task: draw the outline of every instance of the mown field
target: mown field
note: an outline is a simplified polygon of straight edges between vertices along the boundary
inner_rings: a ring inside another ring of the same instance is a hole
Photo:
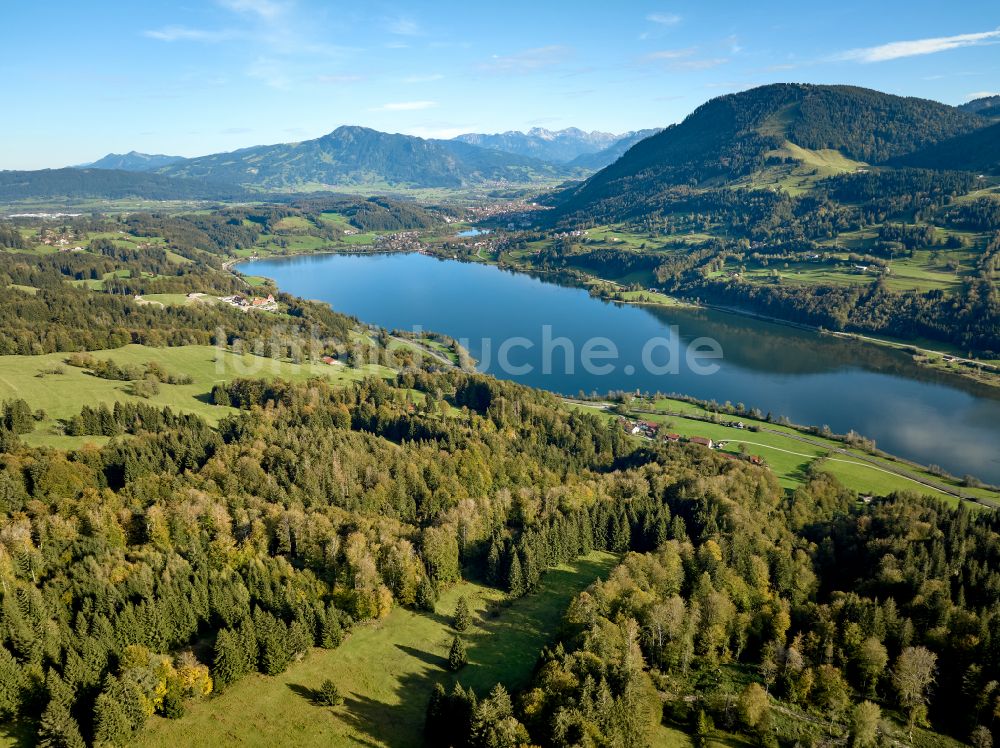
[[[210,404],[208,396],[214,384],[242,377],[280,378],[299,381],[319,376],[338,382],[357,381],[369,375],[389,375],[391,370],[376,365],[358,369],[320,364],[299,364],[251,355],[241,356],[209,346],[189,346],[162,348],[131,345],[119,349],[93,352],[96,358],[112,360],[122,365],[143,365],[151,361],[159,362],[169,374],[190,374],[193,384],[181,385],[161,384],[159,393],[145,400],[130,394],[129,382],[102,379],[64,363],[69,354],[59,353],[36,356],[0,356],[0,399],[23,398],[35,409],[43,409],[47,417],[22,439],[29,445],[75,448],[85,443],[101,443],[102,437],[87,436],[73,437],[63,435],[60,420],[79,413],[83,405],[112,404],[117,401],[133,400],[198,415],[213,423],[234,410]]]
[[[444,592],[434,615],[395,608],[384,621],[359,628],[336,650],[315,650],[278,677],[255,675],[242,680],[222,694],[194,705],[181,720],[152,719],[139,745],[169,748],[185,745],[302,746],[390,746],[397,748],[422,745],[422,729],[427,701],[434,683],[439,682],[450,688],[455,677],[444,668],[453,633],[449,623],[459,596],[465,595],[474,611],[474,626],[464,634],[471,663],[456,676],[458,681],[484,695],[498,681],[513,690],[527,685],[541,647],[553,639],[568,602],[597,578],[605,576],[617,561],[615,555],[595,553],[547,572],[538,591],[509,605],[495,618],[483,617],[487,606],[504,598],[502,592],[472,583],[462,583]],[[346,699],[343,706],[332,708],[314,705],[311,693],[327,678],[333,679]]]

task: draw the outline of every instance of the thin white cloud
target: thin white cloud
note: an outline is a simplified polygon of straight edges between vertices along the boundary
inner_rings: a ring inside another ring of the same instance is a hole
[[[683,18],[679,15],[671,13],[652,13],[646,16],[646,20],[660,25],[669,26],[673,26],[679,24]]]
[[[244,13],[256,15],[264,19],[273,19],[283,14],[288,8],[288,4],[274,0],[218,0],[219,4],[225,8],[238,13]]]
[[[247,76],[259,80],[271,88],[282,89],[288,89],[292,81],[286,66],[280,61],[269,58],[257,58],[247,70]]]
[[[324,74],[317,76],[317,81],[321,83],[334,85],[341,84],[346,84],[363,81],[366,77],[358,74]]]
[[[972,101],[977,99],[986,98],[997,96],[1000,96],[1000,92],[994,91],[980,91],[967,94],[965,98],[966,101]]]
[[[695,48],[687,48],[683,49],[672,49],[656,51],[645,55],[643,59],[649,62],[654,62],[666,60],[676,60],[692,56],[696,52]]]
[[[436,101],[423,101],[390,102],[374,108],[369,111],[416,111],[429,109],[438,106]]]
[[[642,57],[640,61],[647,64],[662,65],[671,71],[698,71],[711,69],[730,62],[728,58],[703,58],[691,59],[698,50],[693,48],[660,50],[648,54]]]
[[[529,49],[506,56],[494,55],[489,61],[482,64],[481,69],[499,73],[523,74],[533,72],[560,64],[566,60],[572,53],[571,48],[561,45],[550,45],[548,46]]]
[[[1000,37],[1000,28],[991,31],[907,41],[894,42],[872,47],[848,50],[834,56],[833,60],[869,63],[881,62],[915,56],[927,55],[960,48],[995,43]]]
[[[402,79],[404,83],[415,84],[433,82],[444,79],[445,75],[438,73],[433,74],[419,75],[414,75],[408,76]]]
[[[422,32],[421,27],[416,21],[411,18],[403,17],[391,20],[387,26],[389,32],[393,34],[407,36],[419,36]]]
[[[143,31],[144,36],[164,42],[187,41],[194,41],[208,43],[215,43],[227,41],[235,38],[239,34],[232,30],[212,30],[198,29],[180,26],[167,26],[159,29]]]
[[[729,62],[729,58],[710,58],[708,59],[680,60],[673,62],[670,66],[672,70],[699,71],[713,69]]]

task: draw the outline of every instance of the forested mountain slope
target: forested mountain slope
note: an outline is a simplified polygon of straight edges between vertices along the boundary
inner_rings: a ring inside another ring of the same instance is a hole
[[[796,84],[774,84],[711,100],[694,111],[684,121],[638,143],[619,160],[561,196],[556,215],[589,213],[603,216],[641,211],[643,206],[656,206],[664,189],[681,185],[714,185],[746,177],[763,168],[773,153],[788,144],[811,151],[830,150],[856,162],[881,163],[984,126],[983,118],[933,101],[899,97],[857,87]]]
[[[244,189],[225,182],[211,179],[185,179],[155,174],[103,168],[64,168],[32,171],[0,171],[0,200],[11,202],[33,199],[70,198],[94,198],[111,199],[140,198],[154,200],[231,200],[246,199],[250,194]]]
[[[993,175],[1000,175],[1000,122],[990,126],[946,140],[914,153],[903,156],[895,162],[901,165],[932,169],[957,169]]]

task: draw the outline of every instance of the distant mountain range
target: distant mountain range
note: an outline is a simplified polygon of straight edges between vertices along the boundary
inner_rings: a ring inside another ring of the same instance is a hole
[[[634,145],[643,140],[659,132],[659,128],[652,128],[625,134],[605,149],[592,153],[585,153],[578,156],[566,165],[572,168],[578,168],[588,170],[599,170],[613,163]]]
[[[807,185],[826,176],[873,166],[954,169],[1000,174],[1000,130],[991,120],[1000,105],[1000,96],[984,97],[958,107],[850,86],[774,84],[712,99],[699,107],[682,122],[660,131],[644,130],[622,135],[567,129],[463,135],[451,140],[426,139],[347,125],[319,138],[293,143],[258,146],[189,159],[139,153],[111,154],[86,167],[36,172],[0,172],[0,193],[10,198],[67,195],[95,197],[141,196],[156,199],[223,199],[227,196],[310,190],[359,189],[375,193],[400,189],[489,187],[580,179],[552,198],[555,217],[578,213],[607,218],[654,209],[670,188],[732,185],[784,189],[790,178]]]
[[[803,162],[820,167],[832,162],[845,169],[890,162],[934,147],[952,139],[984,137],[988,133],[976,133],[989,123],[975,113],[928,100],[900,97],[857,87],[796,84],[773,84],[713,99],[695,110],[685,120],[639,142],[614,163],[561,195],[555,216],[583,213],[601,220],[654,210],[662,201],[665,189],[682,185],[710,186],[738,182],[753,186],[756,176],[775,165],[790,169]],[[946,167],[979,170],[982,158],[965,149],[963,165]]]
[[[362,127],[343,126],[320,138],[294,143],[259,146],[193,158],[145,154],[134,151],[124,154],[111,154],[82,168],[121,170],[195,179],[204,179],[256,189],[283,191],[320,188],[369,187],[373,189],[419,188],[459,188],[502,183],[523,183],[544,179],[578,178],[611,163],[636,142],[656,130],[648,130],[620,135],[569,128],[555,132],[536,128],[527,133],[511,132],[494,135],[468,134],[448,141],[385,133]]]
[[[370,186],[376,188],[456,188],[504,182],[523,183],[545,178],[563,178],[565,170],[540,160],[479,147],[455,140],[432,140],[411,136],[385,133],[362,127],[343,126],[322,137],[297,143],[260,146],[179,161],[156,170],[165,175],[214,180],[273,190],[282,190],[325,187]]]
[[[131,171],[135,172],[152,171],[179,161],[183,160],[183,157],[158,154],[145,154],[134,151],[124,154],[109,154],[92,163],[82,165],[76,168],[105,169]]]
[[[563,130],[553,131],[542,128],[533,128],[527,132],[514,131],[492,134],[480,134],[474,133],[459,135],[454,139],[476,146],[533,158],[554,163],[566,164],[583,155],[596,153],[609,148],[628,134],[622,135],[596,131],[586,132],[577,128],[572,127]]]
[[[587,132],[574,128],[552,131],[541,128],[533,128],[527,132],[511,131],[495,134],[467,134],[458,136],[454,139],[470,144],[491,149],[535,158],[564,166],[569,169],[592,171],[600,169],[612,163],[634,144],[659,131],[655,128],[618,134],[597,131]]]

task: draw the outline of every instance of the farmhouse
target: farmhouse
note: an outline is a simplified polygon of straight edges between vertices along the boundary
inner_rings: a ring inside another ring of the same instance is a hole
[[[713,440],[709,438],[697,436],[692,436],[694,437],[689,437],[688,441],[691,443],[698,444],[706,447],[710,449],[715,446]]]

